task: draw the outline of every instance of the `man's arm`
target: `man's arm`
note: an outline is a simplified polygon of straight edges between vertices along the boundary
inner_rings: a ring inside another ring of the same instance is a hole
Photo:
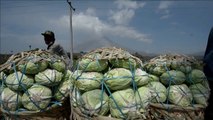
[[[62,58],[64,59],[67,66],[70,67],[71,66],[70,63],[71,63],[67,53],[63,48],[63,47],[59,45],[56,45],[52,47],[51,52],[60,56],[60,57],[64,57]]]

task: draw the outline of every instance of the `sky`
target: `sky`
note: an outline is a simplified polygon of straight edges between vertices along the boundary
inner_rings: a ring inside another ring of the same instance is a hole
[[[161,0],[71,0],[73,8],[76,10],[72,12],[73,45],[74,52],[87,51],[102,47],[113,47],[113,46],[125,49],[131,52],[136,52],[144,54],[162,54],[169,53],[192,54],[203,53],[205,50],[210,29],[213,25],[213,0],[171,0],[167,1]],[[43,36],[40,34],[47,30],[51,30],[55,33],[56,43],[61,44],[68,53],[71,49],[70,14],[70,8],[66,0],[1,0],[0,13],[0,53],[3,54],[16,53],[29,50],[34,48],[46,49]]]

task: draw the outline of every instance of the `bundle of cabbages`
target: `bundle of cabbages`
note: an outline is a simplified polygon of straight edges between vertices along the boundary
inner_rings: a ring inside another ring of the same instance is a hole
[[[208,82],[206,77],[202,69],[202,62],[198,60],[193,57],[185,56],[187,55],[171,54],[167,54],[165,55],[161,55],[154,58],[147,62],[144,66],[144,67],[148,73],[153,74],[159,77],[159,82],[163,84],[164,88],[155,89],[159,92],[160,90],[164,91],[164,94],[166,99],[158,102],[169,104],[173,104],[182,107],[190,106],[192,107],[196,104],[202,105],[204,108],[208,105],[207,101],[209,97],[210,93],[210,90]],[[157,93],[156,96],[158,96]]]
[[[143,70],[143,66],[142,61],[128,52],[120,48],[111,47],[113,48],[100,48],[92,51],[86,54],[79,59],[76,69],[73,73],[72,77],[75,81],[72,81],[73,87],[71,94],[71,102],[75,109],[77,109],[87,117],[100,116],[104,116],[123,119],[127,118],[134,119],[139,118],[146,119],[146,109],[151,101],[164,101],[165,97],[163,92],[166,92],[166,88],[159,82],[159,77],[149,74]],[[159,91],[163,94],[157,98],[155,97],[156,93],[155,90],[160,88],[163,87],[163,90]],[[76,114],[73,111],[72,114]]]
[[[67,98],[70,91],[71,81],[71,76],[72,72],[66,68],[64,60],[58,56],[50,53],[44,50],[38,49],[34,49],[36,50],[27,51],[15,54],[10,57],[7,62],[1,65],[1,89],[1,98],[0,96],[1,104],[1,109],[10,113],[12,111],[16,113],[21,112],[29,111],[33,111],[37,112],[49,110],[54,106],[55,107],[63,103],[63,101]]]

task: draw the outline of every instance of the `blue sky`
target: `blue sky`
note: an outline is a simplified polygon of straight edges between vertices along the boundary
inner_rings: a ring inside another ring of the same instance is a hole
[[[213,25],[213,0],[180,1],[170,0],[171,1],[149,0],[130,0],[132,1],[124,0],[72,0],[72,6],[76,9],[73,13],[72,19],[73,23],[74,52],[85,51],[89,51],[101,47],[109,47],[114,46],[123,48],[130,51],[139,52],[163,54],[168,53],[175,53],[188,54],[204,52],[207,42],[208,36],[210,29]],[[68,52],[71,46],[70,37],[70,25],[69,6],[65,0],[1,0],[1,6],[0,45],[0,53],[14,53],[29,50],[29,45],[31,45],[33,50],[35,48],[47,49],[41,33],[47,30],[52,30],[55,34],[57,43],[61,44]]]

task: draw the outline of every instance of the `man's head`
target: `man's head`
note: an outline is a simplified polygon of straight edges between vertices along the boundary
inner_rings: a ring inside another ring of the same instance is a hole
[[[53,32],[48,30],[43,33],[41,33],[44,37],[45,42],[48,46],[50,43],[54,43],[55,41],[55,36]]]

